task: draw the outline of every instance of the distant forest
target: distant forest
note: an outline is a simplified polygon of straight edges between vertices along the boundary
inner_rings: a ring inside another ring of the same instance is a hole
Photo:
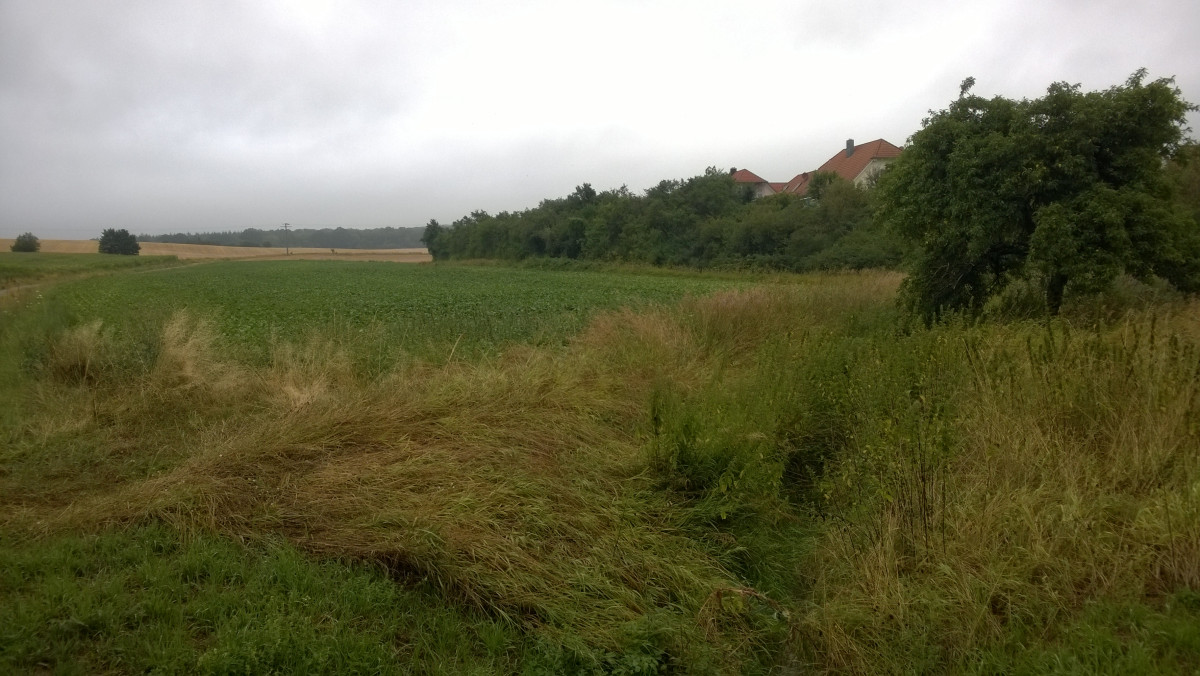
[[[136,238],[141,242],[150,242],[254,247],[280,247],[350,249],[372,249],[419,248],[424,246],[421,241],[423,229],[419,227],[390,227],[370,229],[350,229],[339,227],[319,229],[294,229],[286,232],[282,229],[266,230],[251,228],[238,232],[182,233],[159,235],[140,235]]]
[[[906,255],[904,243],[875,223],[872,190],[859,188],[834,174],[816,174],[805,197],[781,193],[756,200],[725,171],[714,168],[687,180],[665,180],[638,196],[624,187],[598,193],[586,182],[567,197],[542,201],[536,208],[493,215],[478,210],[446,226],[431,220],[422,238],[435,260],[493,258],[497,259],[560,258],[722,268],[750,268],[801,271],[832,268],[896,267]]]

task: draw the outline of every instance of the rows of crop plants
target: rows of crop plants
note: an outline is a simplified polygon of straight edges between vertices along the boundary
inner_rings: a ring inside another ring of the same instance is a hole
[[[221,336],[252,358],[264,359],[272,342],[301,340],[316,332],[361,347],[382,365],[406,357],[438,359],[479,356],[511,342],[554,343],[572,334],[597,310],[669,302],[732,285],[730,281],[694,275],[610,274],[592,271],[560,272],[483,266],[454,268],[355,262],[288,261],[218,263],[134,276],[122,276],[60,284],[39,301],[47,312],[65,315],[65,321],[84,323],[97,320],[131,342],[155,341],[163,323],[174,313],[183,309],[213,322]]]
[[[11,670],[612,673],[1185,672],[1200,669],[1200,503],[1200,307],[1176,296],[1122,311],[1069,303],[1053,322],[948,321],[927,329],[902,322],[895,301],[899,274],[836,274],[763,283],[749,279],[477,267],[290,263],[207,266],[59,286],[2,328],[8,388],[19,405],[5,422],[0,478],[0,666]],[[392,341],[402,345],[363,368],[362,356]],[[146,348],[140,359],[126,359],[131,339]]]

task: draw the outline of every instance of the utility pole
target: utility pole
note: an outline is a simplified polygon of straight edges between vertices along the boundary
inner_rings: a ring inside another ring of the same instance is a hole
[[[288,233],[289,223],[284,223],[283,226],[284,231],[285,251],[286,255],[290,255],[290,248],[288,240]]]

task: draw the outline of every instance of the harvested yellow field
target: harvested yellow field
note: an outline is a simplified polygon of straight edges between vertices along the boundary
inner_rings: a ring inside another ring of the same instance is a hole
[[[432,259],[425,248],[405,249],[383,249],[369,250],[347,249],[291,248],[289,255],[284,247],[244,247],[145,242],[140,244],[142,255],[174,255],[181,259],[316,259],[415,262],[427,262]],[[53,253],[98,253],[98,240],[41,240],[41,251]],[[0,239],[0,251],[8,251],[14,239]]]

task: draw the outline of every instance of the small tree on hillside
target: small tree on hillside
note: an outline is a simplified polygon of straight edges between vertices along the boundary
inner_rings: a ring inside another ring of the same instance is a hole
[[[118,230],[110,228],[103,231],[99,241],[99,252],[108,254],[137,255],[140,251],[140,247],[134,235],[123,229]]]
[[[973,80],[965,81],[958,99],[926,120],[903,153],[880,178],[878,192],[881,219],[921,248],[903,291],[911,308],[929,321],[948,309],[976,310],[1013,280],[1023,277],[1042,289],[1050,312],[1057,313],[1066,290],[1097,291],[1122,272],[1142,278],[1160,276],[1184,291],[1200,290],[1200,230],[1194,217],[1174,200],[1163,162],[1180,148],[1188,105],[1170,78],[1144,83],[1146,72],[1140,69],[1123,84],[1100,92],[1081,92],[1078,86],[1055,82],[1041,99],[1016,101],[1000,97],[986,99],[969,93]]]
[[[37,252],[40,248],[40,242],[38,238],[31,233],[28,232],[18,236],[10,247],[11,252]]]

